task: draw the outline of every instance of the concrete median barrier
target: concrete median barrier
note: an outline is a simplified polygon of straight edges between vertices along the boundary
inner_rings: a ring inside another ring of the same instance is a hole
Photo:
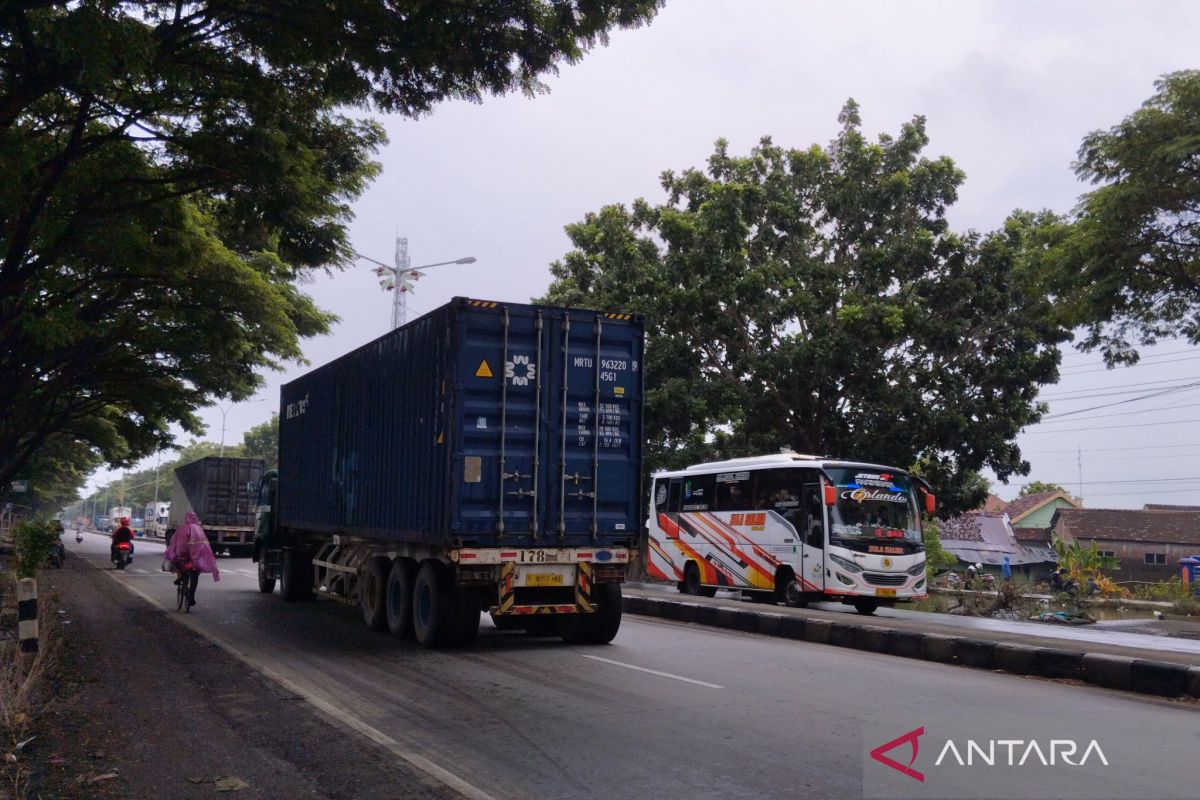
[[[812,643],[827,644],[830,642],[832,624],[826,620],[806,619],[804,630],[804,640]]]
[[[809,620],[803,617],[797,616],[786,616],[779,621],[780,636],[800,641],[807,641],[807,632]]]
[[[1188,693],[1189,668],[1182,664],[1136,659],[1131,663],[1131,688],[1137,692],[1167,697],[1177,697]]]
[[[990,670],[995,667],[995,654],[996,642],[969,638],[962,638],[955,642],[955,655],[958,663],[970,667]]]
[[[926,633],[923,638],[922,645],[922,657],[926,660],[944,663],[952,663],[955,659],[956,644],[960,637],[938,634]]]
[[[1065,679],[1082,679],[1082,659],[1083,653],[1052,648],[1039,648],[1036,655],[1036,674],[1046,678]]]
[[[1094,653],[929,632],[889,628],[884,624],[866,624],[850,621],[823,619],[789,609],[742,609],[718,602],[626,595],[623,602],[625,612],[818,644],[824,644],[934,662],[1055,679],[1072,679],[1103,687],[1169,697],[1192,695],[1200,699],[1200,667],[1105,653]]]
[[[1088,653],[1083,655],[1081,662],[1082,674],[1084,680],[1089,683],[1109,688],[1127,690],[1131,689],[1131,669],[1134,659],[1126,657],[1099,653]]]
[[[1037,652],[1042,648],[1026,645],[1002,642],[996,644],[993,654],[995,668],[1020,675],[1032,675],[1037,674]]]
[[[892,630],[885,644],[886,652],[891,655],[909,658],[922,658],[922,654],[924,634],[920,632]]]

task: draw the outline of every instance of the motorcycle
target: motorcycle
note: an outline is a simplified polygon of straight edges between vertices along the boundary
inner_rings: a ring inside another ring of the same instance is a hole
[[[75,539],[77,543],[82,543],[83,537],[82,531],[78,528],[76,528],[75,535]]]
[[[132,557],[133,547],[131,542],[121,541],[113,549],[112,560],[117,570],[121,570],[132,561]]]

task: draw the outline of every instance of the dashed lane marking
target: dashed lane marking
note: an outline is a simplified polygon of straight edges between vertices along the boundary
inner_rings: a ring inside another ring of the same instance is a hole
[[[398,741],[321,697],[301,684],[282,675],[259,659],[233,645],[201,625],[198,619],[181,614],[172,613],[163,608],[170,618],[203,636],[224,650],[332,718],[380,745],[409,765],[471,800],[497,800],[493,796],[419,754],[408,750]],[[115,574],[85,559],[85,563],[111,577],[116,582],[159,609],[158,600],[130,583],[118,580]]]
[[[680,681],[691,684],[714,689],[724,689],[720,685],[681,676],[613,660],[591,655],[583,655],[584,658],[609,664],[661,677]]]

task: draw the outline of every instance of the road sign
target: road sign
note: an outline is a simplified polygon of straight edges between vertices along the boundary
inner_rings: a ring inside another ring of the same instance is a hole
[[[23,493],[28,491],[28,480],[13,480],[11,484],[11,491],[15,493]]]

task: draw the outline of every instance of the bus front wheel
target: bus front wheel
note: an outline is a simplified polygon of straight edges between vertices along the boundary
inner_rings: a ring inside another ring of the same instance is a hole
[[[877,600],[869,598],[860,598],[855,600],[853,604],[858,614],[865,615],[871,615],[876,611],[879,605]]]

